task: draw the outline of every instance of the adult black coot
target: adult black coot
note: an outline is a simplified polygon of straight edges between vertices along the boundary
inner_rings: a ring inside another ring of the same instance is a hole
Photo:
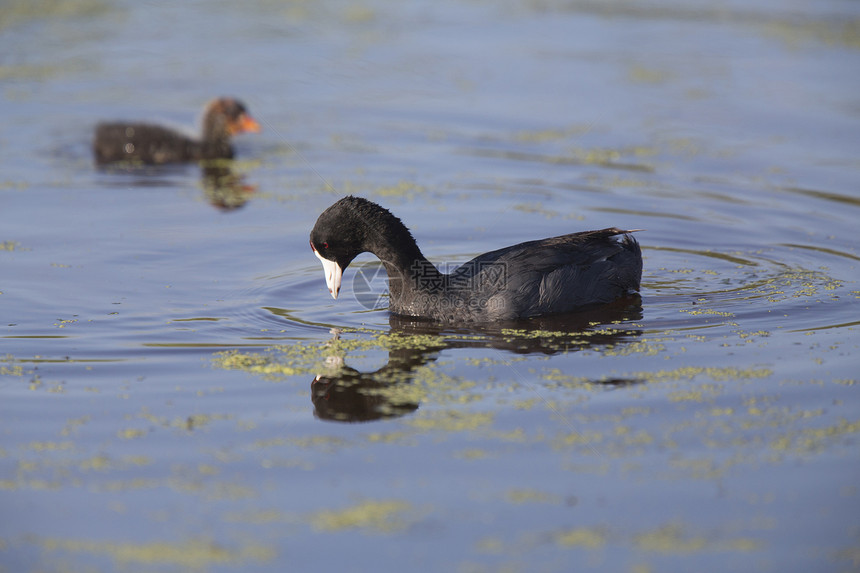
[[[220,98],[209,103],[204,110],[202,131],[200,139],[194,139],[171,129],[146,123],[101,123],[96,127],[93,150],[97,163],[103,164],[121,161],[149,164],[160,164],[212,159],[231,159],[235,153],[229,141],[233,135],[245,132],[260,132],[260,124],[249,115],[244,103],[232,98]]]
[[[343,272],[357,255],[363,252],[371,252],[381,260],[387,272],[389,283],[389,310],[396,314],[448,323],[511,320],[574,311],[613,301],[639,288],[642,270],[641,249],[629,231],[613,228],[576,233],[522,243],[478,256],[449,274],[443,274],[423,255],[407,227],[388,210],[366,199],[349,196],[336,202],[320,215],[310,235],[310,247],[322,263],[328,288],[335,300],[339,292]]]

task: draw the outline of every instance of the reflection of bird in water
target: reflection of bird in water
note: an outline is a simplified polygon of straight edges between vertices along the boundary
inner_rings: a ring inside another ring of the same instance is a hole
[[[96,128],[93,149],[96,163],[103,164],[121,161],[148,164],[159,164],[214,159],[230,159],[235,155],[230,141],[232,136],[246,132],[260,132],[260,124],[249,115],[243,103],[233,98],[220,98],[209,103],[204,110],[202,131],[199,139],[194,139],[169,128],[146,123],[111,122],[99,124]]]
[[[231,162],[219,160],[214,162],[204,162],[201,173],[204,192],[208,202],[215,207],[224,211],[230,211],[243,207],[253,195],[258,186],[244,183],[244,176],[233,172],[229,166],[224,164]]]
[[[640,338],[641,330],[624,328],[623,322],[640,319],[642,315],[641,299],[637,295],[597,310],[538,320],[518,321],[481,329],[454,329],[423,321],[417,321],[390,315],[391,332],[407,335],[432,335],[437,344],[428,344],[425,337],[415,348],[400,348],[389,352],[388,363],[376,371],[364,373],[344,365],[341,358],[330,357],[329,364],[340,368],[336,374],[320,374],[311,382],[311,396],[316,417],[323,420],[345,422],[362,422],[404,416],[417,410],[419,405],[396,391],[398,386],[410,384],[418,368],[436,359],[442,350],[465,348],[493,348],[519,354],[528,353],[551,354],[604,345],[622,345]],[[638,383],[635,379],[612,378],[594,380],[596,384],[618,386]]]
[[[361,422],[398,417],[411,413],[418,409],[418,404],[408,400],[397,400],[387,390],[398,384],[408,384],[413,370],[432,359],[426,354],[411,349],[390,351],[388,363],[377,371],[367,373],[363,373],[342,364],[338,374],[334,376],[317,375],[311,384],[311,395],[317,417],[324,420],[348,422]]]
[[[433,322],[390,314],[389,323],[392,330],[406,334],[424,334],[444,336],[448,334],[481,335],[481,340],[453,337],[449,341],[449,348],[484,347],[513,352],[519,354],[552,354],[592,346],[611,344],[622,344],[637,338],[641,335],[640,330],[622,326],[628,322],[642,319],[641,295],[634,293],[609,304],[583,311],[512,321],[505,321],[468,327],[438,324]]]

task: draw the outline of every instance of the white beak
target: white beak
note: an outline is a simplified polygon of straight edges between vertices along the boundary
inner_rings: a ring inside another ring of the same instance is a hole
[[[342,270],[340,266],[335,262],[323,257],[314,249],[314,253],[321,262],[323,266],[326,283],[333,298],[336,300],[341,286]]]

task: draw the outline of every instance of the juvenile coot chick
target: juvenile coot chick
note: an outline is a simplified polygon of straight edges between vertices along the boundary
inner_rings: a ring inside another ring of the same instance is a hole
[[[96,127],[93,150],[97,163],[102,164],[120,161],[154,164],[172,163],[211,159],[230,159],[235,155],[229,139],[234,135],[245,132],[260,132],[260,124],[250,116],[242,102],[231,98],[220,98],[209,103],[204,110],[202,131],[200,139],[193,139],[172,129],[145,123],[101,123]]]
[[[385,208],[363,198],[348,196],[336,202],[320,215],[310,235],[310,245],[315,255],[321,260],[330,294],[337,299],[343,272],[357,255],[363,252],[371,252],[382,261],[389,279],[389,310],[395,314],[449,323],[509,320],[568,312],[609,302],[639,288],[642,270],[641,248],[628,231],[614,228],[576,233],[522,243],[478,256],[449,274],[443,274],[423,255],[407,227]]]

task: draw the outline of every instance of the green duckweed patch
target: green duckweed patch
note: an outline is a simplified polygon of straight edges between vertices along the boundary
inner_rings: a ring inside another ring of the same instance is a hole
[[[671,523],[635,536],[635,543],[640,549],[650,552],[669,554],[688,554],[706,551],[741,552],[747,552],[759,549],[761,545],[757,540],[749,538],[715,539],[701,535],[690,534],[679,524]]]
[[[383,186],[377,188],[372,192],[376,195],[382,197],[398,197],[410,199],[416,195],[426,192],[426,188],[425,187],[414,182],[406,181],[401,181],[395,185]]]
[[[338,510],[323,510],[310,515],[309,520],[313,528],[318,531],[327,532],[361,529],[383,533],[391,533],[404,529],[408,524],[407,513],[413,510],[410,503],[400,500],[368,500],[353,506]]]
[[[482,552],[503,555],[512,555],[519,554],[545,544],[548,539],[557,547],[572,550],[583,549],[591,551],[602,551],[610,543],[618,543],[629,544],[644,552],[646,558],[655,555],[689,555],[701,553],[747,553],[759,550],[764,547],[760,541],[751,537],[727,537],[718,532],[713,532],[709,535],[689,533],[681,524],[672,522],[660,525],[652,529],[638,532],[625,531],[618,527],[599,525],[564,528],[551,531],[538,535],[531,533],[521,533],[513,539],[506,539],[499,537],[484,537],[476,542],[476,549]],[[649,567],[643,565],[641,571],[651,571]]]
[[[239,370],[262,375],[269,379],[277,379],[287,376],[310,374],[324,374],[333,376],[343,372],[342,360],[348,355],[356,356],[371,351],[385,351],[390,352],[404,350],[427,351],[445,347],[445,340],[439,335],[411,335],[365,330],[348,330],[339,332],[336,337],[326,341],[294,341],[287,345],[273,346],[262,352],[250,352],[235,350],[221,352],[214,354],[213,363],[215,367],[230,370]]]
[[[142,544],[116,543],[82,540],[46,538],[37,540],[43,550],[51,552],[86,553],[110,557],[120,565],[177,566],[195,570],[202,570],[215,565],[236,565],[252,562],[267,562],[277,557],[277,552],[272,548],[263,545],[253,544],[232,548],[211,541],[200,539],[192,539],[181,543],[157,542]]]
[[[810,297],[816,297],[828,292],[830,297],[836,297],[835,292],[844,285],[844,281],[832,277],[821,271],[816,271],[800,268],[789,268],[774,277],[760,281],[750,289],[751,294],[758,294],[766,297],[768,302],[775,303],[794,298]]]
[[[513,206],[512,208],[517,211],[528,214],[534,214],[541,215],[549,219],[557,217],[563,214],[559,211],[545,207],[541,202],[533,202],[531,203],[520,203]],[[576,218],[576,215],[566,215],[566,218]]]
[[[644,371],[631,374],[631,378],[652,382],[679,380],[691,380],[702,377],[717,381],[753,379],[764,379],[773,376],[773,370],[769,368],[710,367],[701,367],[687,366],[674,369],[659,370],[651,372]]]
[[[548,369],[541,374],[542,379],[551,383],[551,387],[578,389],[589,391],[605,388],[609,382],[653,383],[675,381],[689,381],[701,378],[705,378],[717,381],[763,379],[773,376],[773,371],[769,368],[707,367],[686,366],[673,369],[662,369],[654,371],[638,371],[626,373],[617,373],[594,379],[582,376],[570,375],[557,368]],[[670,401],[682,401],[689,400],[702,401],[703,395],[714,395],[719,392],[719,388],[707,385],[680,390],[669,396]],[[659,354],[656,350],[647,354]]]
[[[452,432],[459,432],[470,431],[490,427],[494,419],[494,413],[465,412],[458,410],[448,410],[422,414],[417,417],[409,419],[407,424],[424,431],[433,430]]]
[[[647,84],[659,84],[668,82],[674,78],[674,73],[664,69],[635,65],[630,67],[628,74],[629,79],[634,83]]]
[[[804,18],[795,20],[773,20],[762,25],[762,29],[767,35],[778,39],[795,48],[804,43],[813,42],[819,42],[833,46],[839,46],[856,49],[860,48],[860,19],[821,20]]]
[[[526,143],[543,143],[561,140],[576,136],[584,135],[593,129],[593,126],[589,124],[578,125],[563,129],[522,130],[514,133],[512,138],[516,141]]]
[[[0,375],[5,376],[12,376],[21,377],[29,374],[32,372],[25,371],[23,367],[19,364],[14,364],[12,356],[7,356],[2,359],[10,365],[4,365],[0,364]]]
[[[560,504],[563,500],[560,496],[533,489],[512,489],[505,494],[505,498],[508,502],[516,505],[530,503]]]
[[[2,13],[0,17],[0,29],[36,19],[51,18],[95,17],[111,9],[110,3],[102,0],[8,0],[4,2]]]
[[[579,547],[591,549],[596,549],[606,545],[606,532],[600,529],[587,528],[581,527],[562,531],[555,533],[553,537],[556,544],[565,547]]]
[[[848,436],[854,436],[860,433],[860,420],[849,421],[843,418],[835,424],[823,427],[813,428],[806,428],[786,433],[772,440],[770,445],[773,450],[780,451],[810,452],[819,450],[825,446],[827,442]]]

